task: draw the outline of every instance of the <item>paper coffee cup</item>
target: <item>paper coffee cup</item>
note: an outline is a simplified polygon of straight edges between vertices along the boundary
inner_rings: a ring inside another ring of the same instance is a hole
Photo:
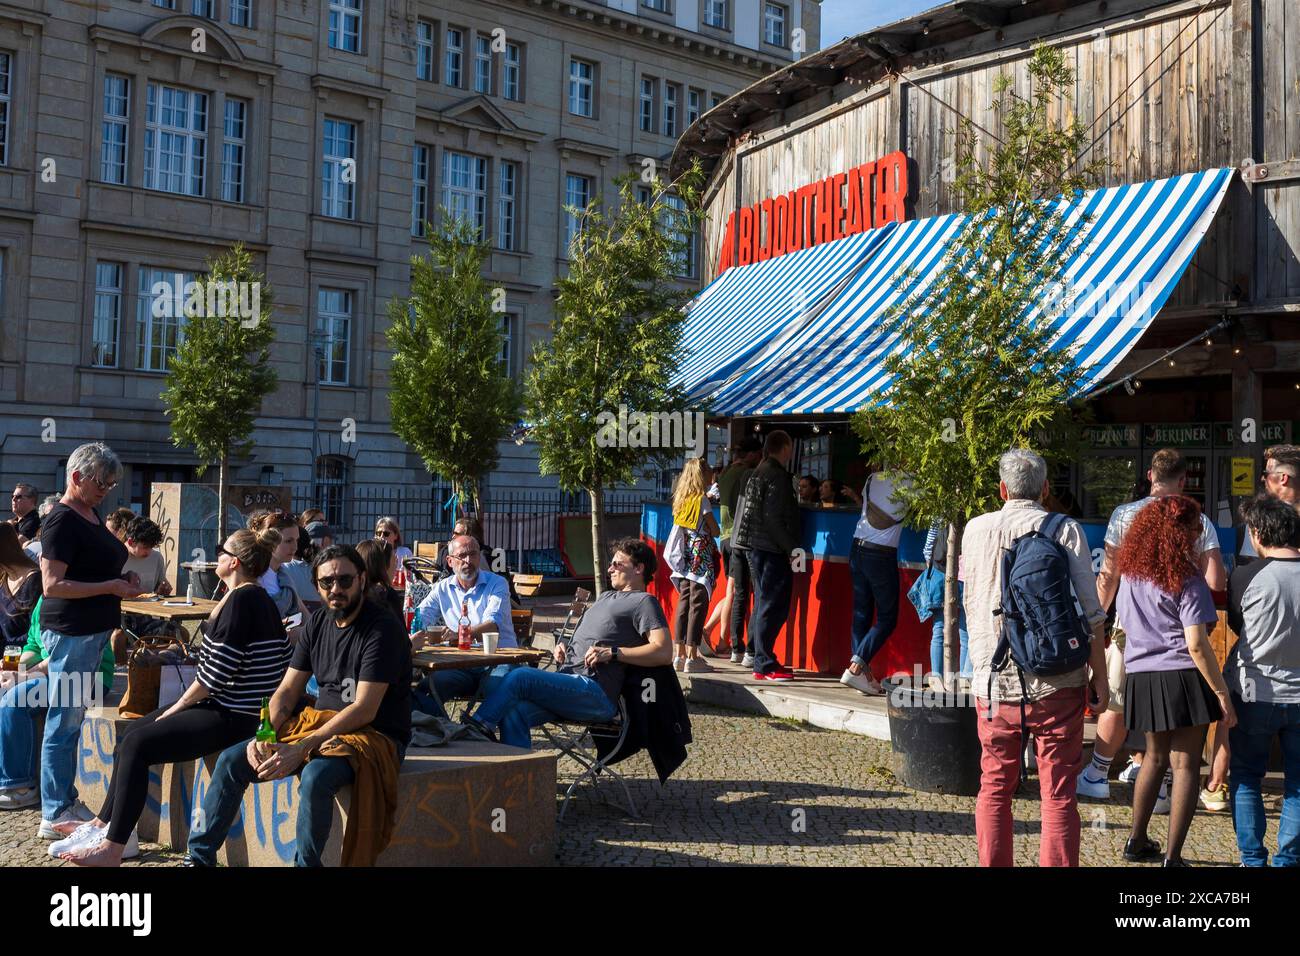
[[[497,632],[489,631],[481,635],[483,650],[484,654],[494,654],[497,649],[499,635]]]

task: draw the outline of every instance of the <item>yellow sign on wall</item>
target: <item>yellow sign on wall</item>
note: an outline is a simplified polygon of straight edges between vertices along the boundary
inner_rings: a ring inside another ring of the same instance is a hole
[[[1255,490],[1255,462],[1253,458],[1247,457],[1233,457],[1231,471],[1231,494],[1235,496],[1248,496],[1253,494]]]

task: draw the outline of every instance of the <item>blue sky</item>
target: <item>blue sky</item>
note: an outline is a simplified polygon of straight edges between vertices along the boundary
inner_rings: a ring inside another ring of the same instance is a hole
[[[823,0],[821,20],[821,48],[829,47],[845,37],[905,18],[942,4],[945,0]]]

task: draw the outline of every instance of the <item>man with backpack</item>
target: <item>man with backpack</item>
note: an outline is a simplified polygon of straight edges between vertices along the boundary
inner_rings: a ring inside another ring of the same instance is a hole
[[[1048,513],[1041,503],[1049,490],[1045,460],[1026,449],[1011,449],[999,460],[1001,509],[972,519],[961,538],[965,578],[964,600],[982,754],[982,779],[976,806],[976,827],[980,866],[1009,866],[1013,863],[1011,802],[1020,780],[1024,733],[1031,734],[1036,746],[1041,797],[1042,829],[1039,858],[1042,866],[1077,866],[1081,828],[1076,797],[1076,781],[1082,759],[1084,702],[1104,710],[1109,696],[1104,656],[1104,615],[1098,599],[1089,550],[1081,525],[1066,516]]]

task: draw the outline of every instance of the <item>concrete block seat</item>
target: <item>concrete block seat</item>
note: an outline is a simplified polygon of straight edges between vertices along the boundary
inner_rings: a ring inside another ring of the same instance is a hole
[[[556,756],[550,752],[533,752],[497,744],[460,742],[437,748],[409,748],[401,769],[395,835],[377,863],[394,866],[474,865],[549,865],[553,863],[556,808]],[[293,777],[248,787],[240,819],[235,822],[221,855],[223,864],[233,866],[292,866],[296,842],[298,780]],[[195,808],[201,806],[217,754],[198,760],[151,767],[148,802],[137,828],[140,840],[184,850]],[[78,764],[78,788],[82,799],[93,812],[100,809],[112,771],[112,756],[117,733],[131,723],[116,713],[126,679],[121,673],[103,708],[89,712],[83,725]],[[351,793],[350,786],[338,794],[326,863],[337,866]]]

